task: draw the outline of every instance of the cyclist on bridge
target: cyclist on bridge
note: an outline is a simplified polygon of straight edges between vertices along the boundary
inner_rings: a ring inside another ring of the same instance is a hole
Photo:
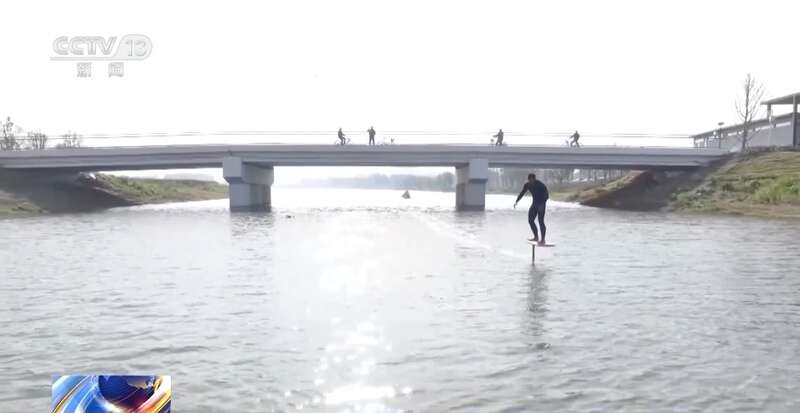
[[[497,146],[501,146],[503,145],[503,141],[504,133],[501,128],[498,133],[492,136],[495,138],[497,138],[495,145]]]

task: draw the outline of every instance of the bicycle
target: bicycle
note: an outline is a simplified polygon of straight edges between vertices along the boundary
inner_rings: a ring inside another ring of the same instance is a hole
[[[337,139],[334,143],[335,146],[343,146],[350,143],[350,138],[345,138],[345,140],[343,141],[339,139]]]

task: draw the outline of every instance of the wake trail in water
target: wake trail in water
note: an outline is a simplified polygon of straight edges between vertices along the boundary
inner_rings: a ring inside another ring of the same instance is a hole
[[[487,242],[483,241],[477,236],[443,220],[422,212],[413,214],[415,217],[436,233],[454,241],[459,244],[474,248],[482,249],[494,253],[498,253],[505,256],[517,259],[529,260],[531,256],[503,248],[498,248]]]

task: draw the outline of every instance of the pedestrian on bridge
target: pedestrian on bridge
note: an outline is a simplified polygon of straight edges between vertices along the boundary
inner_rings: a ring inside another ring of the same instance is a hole
[[[373,126],[371,126],[367,131],[369,135],[369,140],[368,144],[371,145],[375,145],[375,139],[376,131],[375,131]]]
[[[572,147],[572,146],[579,147],[580,147],[579,141],[580,135],[576,129],[575,133],[570,136],[571,141],[569,142],[569,146]]]

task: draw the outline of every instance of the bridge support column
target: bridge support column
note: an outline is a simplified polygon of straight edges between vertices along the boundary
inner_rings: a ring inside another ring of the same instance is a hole
[[[456,205],[458,210],[485,210],[485,201],[486,189],[488,178],[488,160],[484,159],[472,159],[468,164],[456,167]]]
[[[244,163],[240,157],[224,157],[223,162],[223,176],[229,184],[229,199],[231,211],[255,210],[268,211],[271,207],[271,186],[274,181],[274,171],[272,167],[266,167]]]

